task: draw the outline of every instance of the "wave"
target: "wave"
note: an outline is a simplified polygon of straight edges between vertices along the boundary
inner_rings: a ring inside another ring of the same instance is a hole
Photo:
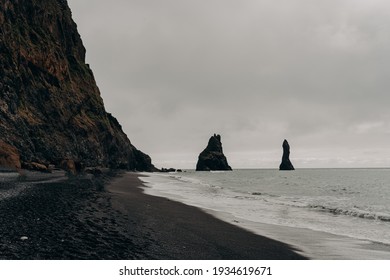
[[[275,197],[281,197],[278,195],[265,193],[259,192],[251,192],[253,193],[249,193],[253,196],[260,196]]]
[[[252,192],[251,195],[257,197],[279,198],[271,201],[274,203],[291,207],[299,208],[303,208],[325,212],[330,213],[334,215],[342,215],[371,220],[375,220],[385,222],[390,222],[390,214],[384,213],[372,212],[359,209],[355,206],[355,207],[351,209],[347,209],[340,207],[333,207],[321,205],[311,204],[307,204],[309,203],[299,200],[294,200],[290,198],[282,197],[277,196],[259,192]],[[236,197],[242,199],[249,198],[244,196]],[[271,202],[268,198],[267,200],[263,199],[263,201]]]
[[[203,178],[194,178],[187,176],[183,176],[180,174],[168,174],[170,178],[182,183],[190,184],[197,188],[201,187],[202,191],[209,189],[213,194],[217,192],[221,199],[227,198],[240,200],[257,201],[271,205],[276,205],[289,207],[323,212],[335,215],[340,215],[363,219],[370,220],[374,220],[382,222],[390,222],[390,214],[377,211],[369,211],[360,209],[355,205],[347,205],[337,199],[334,201],[337,206],[333,205],[328,205],[336,198],[332,196],[327,197],[323,196],[322,198],[323,202],[317,200],[317,197],[309,196],[288,196],[272,193],[265,191],[257,191],[244,192],[245,188],[241,190],[237,189],[225,188],[214,183],[204,182]],[[339,191],[348,192],[348,189],[344,187]],[[333,192],[336,188],[332,188]],[[328,197],[330,201],[326,201]]]
[[[382,213],[377,213],[361,210],[356,208],[352,209],[345,209],[337,207],[330,207],[319,205],[309,205],[308,208],[321,211],[330,213],[336,215],[344,215],[359,218],[372,220],[376,220],[386,222],[390,222],[390,214]]]
[[[195,185],[199,185],[205,187],[207,187],[215,189],[223,189],[223,187],[216,185],[205,183],[198,179],[187,177],[183,177],[179,175],[169,175],[170,178],[184,183],[190,183]]]

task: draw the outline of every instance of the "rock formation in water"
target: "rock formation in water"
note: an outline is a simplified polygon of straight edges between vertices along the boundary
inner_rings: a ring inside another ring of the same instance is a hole
[[[289,158],[290,152],[290,147],[287,141],[288,140],[284,140],[282,147],[283,147],[283,152],[282,161],[279,168],[281,170],[295,170]]]
[[[198,162],[196,167],[196,171],[203,171],[224,170],[233,170],[228,164],[226,157],[223,153],[221,140],[221,136],[214,134],[210,139],[206,148],[199,154]]]
[[[126,136],[117,120],[106,111],[92,72],[85,60],[86,52],[66,0],[0,0],[0,164],[18,168],[23,164],[38,163],[46,166],[55,165],[95,166],[104,166],[114,168],[149,171],[154,169],[150,157],[134,147]]]

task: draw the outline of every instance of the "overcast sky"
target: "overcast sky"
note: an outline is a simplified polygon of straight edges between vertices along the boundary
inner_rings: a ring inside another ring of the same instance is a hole
[[[390,1],[381,0],[182,0],[68,0],[87,52],[87,61],[93,70],[107,110],[117,117],[127,135],[135,146],[152,157],[153,163],[158,167],[195,168],[197,158],[213,133],[221,133],[224,152],[232,168],[278,168],[282,154],[282,141],[287,138],[291,147],[291,160],[296,168],[317,167],[390,167]]]

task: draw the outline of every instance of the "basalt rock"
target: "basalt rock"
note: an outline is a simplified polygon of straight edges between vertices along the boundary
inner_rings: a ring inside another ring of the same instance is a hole
[[[21,165],[20,156],[17,149],[1,140],[0,141],[0,167],[2,167],[14,169],[20,169]]]
[[[75,175],[76,174],[81,171],[81,168],[77,168],[75,163],[74,160],[70,159],[65,159],[63,160],[62,160],[59,167],[64,170],[71,174]]]
[[[28,162],[30,163],[23,162],[22,164],[22,168],[25,169],[34,171],[45,172],[51,172],[51,171],[46,165],[34,162]]]
[[[210,139],[206,148],[200,153],[196,167],[196,171],[203,171],[224,170],[233,170],[228,164],[227,160],[223,152],[221,140],[221,136],[214,134]]]
[[[59,167],[64,160],[71,160],[84,166],[98,166],[145,171],[154,170],[150,157],[133,146],[117,120],[106,111],[92,72],[85,60],[86,52],[66,0],[0,0],[0,140],[15,148],[11,153],[12,159],[3,155],[0,163],[10,164],[18,168],[18,160],[14,150],[20,155],[20,161],[29,163],[34,162],[47,165],[54,164]]]
[[[282,147],[283,147],[283,152],[282,161],[279,168],[281,170],[295,170],[289,158],[290,152],[290,147],[287,141],[288,140],[284,140]]]
[[[175,172],[176,172],[176,169],[174,168],[161,168],[160,172],[164,173]]]

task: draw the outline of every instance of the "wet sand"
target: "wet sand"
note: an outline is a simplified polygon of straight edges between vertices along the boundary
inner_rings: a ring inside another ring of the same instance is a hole
[[[53,259],[96,260],[153,259],[305,259],[291,247],[283,243],[254,234],[217,219],[197,208],[171,201],[167,199],[144,194],[140,187],[142,184],[135,173],[126,173],[114,178],[103,176],[97,178],[92,176],[81,176],[69,178],[65,176],[51,179],[50,175],[45,179],[0,184],[0,192],[8,191],[12,183],[21,190],[16,193],[0,199],[0,259],[28,260],[32,259],[47,260]]]
[[[128,216],[128,231],[137,245],[141,245],[145,253],[147,252],[149,257],[157,259],[267,259],[275,260],[282,259],[305,259],[288,245],[274,240],[257,235],[235,226],[217,219],[197,208],[164,198],[144,194],[141,188],[142,184],[137,175],[131,173],[127,173],[109,184],[108,190],[112,195],[113,208]]]

